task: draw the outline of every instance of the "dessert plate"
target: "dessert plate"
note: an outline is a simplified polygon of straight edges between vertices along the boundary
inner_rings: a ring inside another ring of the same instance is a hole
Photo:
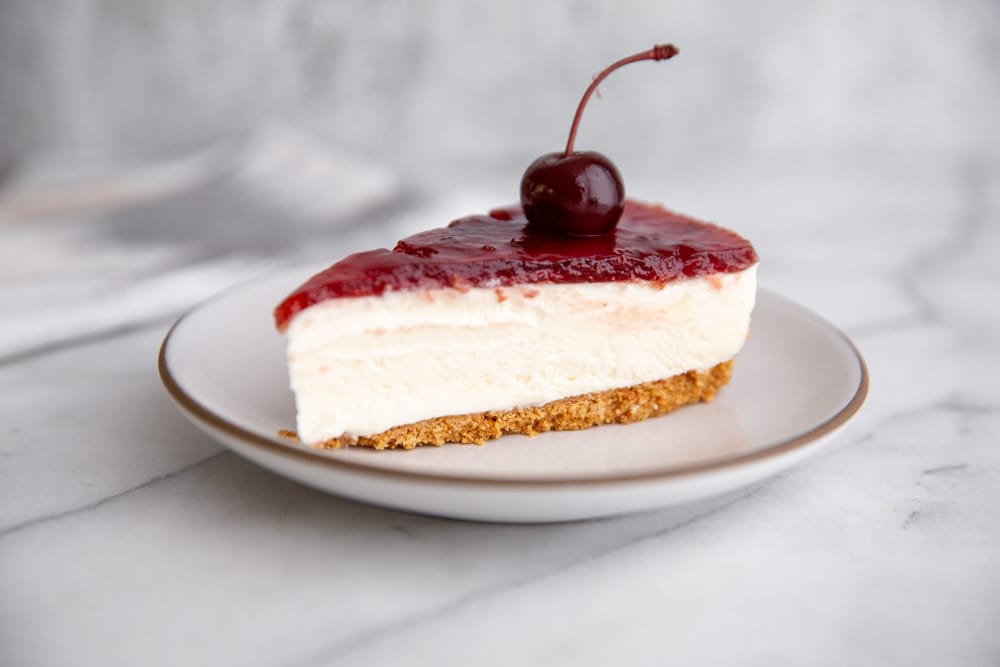
[[[187,417],[233,451],[270,470],[316,488],[347,498],[402,510],[454,518],[503,522],[542,522],[576,520],[646,510],[723,494],[765,479],[787,469],[825,446],[858,411],[867,394],[868,374],[860,353],[843,333],[810,311],[765,289],[759,291],[748,343],[737,359],[732,382],[710,403],[688,406],[663,417],[629,425],[609,425],[583,431],[546,433],[535,437],[507,436],[482,446],[450,445],[403,451],[377,451],[361,448],[319,451],[279,437],[278,430],[294,428],[294,406],[284,363],[284,339],[273,327],[271,309],[311,271],[300,269],[249,282],[213,298],[176,321],[160,349],[159,368],[163,384]]]

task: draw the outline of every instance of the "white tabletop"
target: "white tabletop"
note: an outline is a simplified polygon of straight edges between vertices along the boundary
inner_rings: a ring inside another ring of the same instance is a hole
[[[369,173],[370,196],[338,210],[336,202],[294,212],[259,198],[295,199],[277,186],[261,195],[268,170],[205,180],[159,174],[135,197],[60,198],[0,197],[0,403],[0,663],[7,665],[644,664],[996,664],[1000,659],[1000,366],[996,341],[1000,331],[1000,164],[873,165],[859,164],[692,177],[659,197],[675,208],[731,226],[754,240],[762,259],[760,283],[814,310],[844,329],[865,355],[871,371],[871,393],[858,418],[832,448],[789,473],[730,497],[633,516],[573,524],[513,526],[466,523],[388,511],[317,492],[271,474],[230,453],[185,421],[160,385],[154,360],[165,329],[180,312],[225,286],[272,268],[391,242],[398,236],[507,199],[501,186],[399,197],[392,180]]]

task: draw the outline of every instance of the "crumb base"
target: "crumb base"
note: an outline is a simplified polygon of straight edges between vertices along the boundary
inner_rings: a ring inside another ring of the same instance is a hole
[[[366,436],[333,438],[316,444],[316,448],[335,449],[351,444],[377,449],[411,449],[423,445],[442,445],[447,443],[478,444],[509,434],[535,435],[551,430],[579,430],[610,423],[626,424],[661,415],[688,404],[712,400],[717,392],[731,377],[733,361],[729,360],[704,371],[691,371],[664,379],[627,387],[560,399],[538,406],[434,418],[392,428],[380,433]],[[281,430],[282,437],[295,438],[295,432]]]

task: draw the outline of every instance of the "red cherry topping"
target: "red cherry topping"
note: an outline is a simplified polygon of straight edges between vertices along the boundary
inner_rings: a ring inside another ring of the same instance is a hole
[[[521,182],[521,201],[525,213],[532,224],[551,232],[583,236],[601,235],[613,231],[622,213],[624,202],[624,187],[619,171],[607,157],[597,152],[573,152],[567,156],[561,153],[549,153],[535,160],[526,171]]]
[[[565,150],[561,153],[549,153],[535,160],[527,169],[522,177],[520,194],[523,210],[531,225],[548,232],[581,236],[591,236],[609,233],[614,230],[621,216],[625,199],[624,186],[619,171],[607,157],[597,152],[573,152],[573,146],[581,117],[587,102],[597,87],[610,73],[627,64],[644,60],[665,60],[677,55],[679,49],[667,43],[619,60],[599,73],[586,90],[576,110]]]

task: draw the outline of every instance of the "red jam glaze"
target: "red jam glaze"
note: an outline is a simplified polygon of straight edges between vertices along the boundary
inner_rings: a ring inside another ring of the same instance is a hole
[[[598,237],[574,237],[549,234],[530,229],[519,205],[457,220],[447,226],[419,233],[399,242],[393,250],[381,249],[351,255],[309,279],[278,306],[274,314],[277,327],[282,330],[296,313],[326,299],[380,295],[386,291],[509,286],[519,284],[647,281],[661,284],[688,277],[697,277],[720,272],[739,272],[759,261],[751,243],[731,231],[668,211],[662,207],[628,200],[615,232]]]

